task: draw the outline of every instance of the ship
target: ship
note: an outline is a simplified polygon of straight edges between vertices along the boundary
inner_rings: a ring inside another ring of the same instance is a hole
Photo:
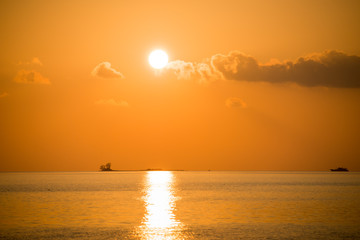
[[[331,171],[335,171],[348,172],[349,170],[347,168],[339,167],[335,169],[330,169]]]

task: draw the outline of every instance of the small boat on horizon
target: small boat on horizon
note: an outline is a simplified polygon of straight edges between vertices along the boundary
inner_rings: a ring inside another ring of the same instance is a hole
[[[349,170],[347,168],[339,167],[335,169],[329,169],[332,171],[337,171],[348,172]]]

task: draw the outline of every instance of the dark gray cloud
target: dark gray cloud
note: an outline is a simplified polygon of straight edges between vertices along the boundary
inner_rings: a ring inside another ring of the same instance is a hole
[[[355,88],[360,87],[360,57],[345,54],[345,53],[333,50],[315,54],[300,58],[295,61],[287,61],[282,63],[266,64],[260,64],[255,58],[236,51],[231,52],[227,55],[222,55],[218,54],[212,57],[211,62],[212,66],[218,71],[222,73],[225,79],[233,80],[254,81],[262,81],[274,83],[285,82],[293,82],[303,86],[318,86]]]
[[[349,55],[343,52],[334,50],[313,54],[305,57],[301,57],[294,61],[288,61],[263,64],[253,57],[237,51],[233,51],[226,55],[221,54],[217,54],[211,57],[209,61],[202,63],[192,63],[180,61],[169,62],[168,69],[173,70],[176,75],[180,78],[196,78],[203,82],[218,79],[257,82],[283,83],[286,82],[296,83],[302,86],[319,86],[345,88],[356,88],[360,87],[360,57],[355,55]]]

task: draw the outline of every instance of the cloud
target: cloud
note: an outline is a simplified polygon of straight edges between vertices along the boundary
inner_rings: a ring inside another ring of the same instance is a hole
[[[225,103],[226,106],[230,108],[246,108],[247,106],[245,102],[241,99],[236,97],[231,97],[233,98],[228,98]]]
[[[343,52],[332,50],[320,53],[316,53],[303,57],[301,57],[294,61],[286,61],[282,62],[274,60],[266,64],[261,64],[258,60],[253,57],[237,51],[233,51],[226,55],[220,54],[216,54],[209,59],[201,63],[184,62],[180,60],[172,61],[166,66],[166,70],[173,73],[179,79],[192,79],[201,82],[210,82],[216,80],[229,80],[257,82],[283,83],[287,82],[309,87],[314,86],[319,86],[345,88],[360,88],[360,56],[353,55],[349,55]]]
[[[121,100],[117,101],[113,99],[102,99],[95,101],[95,103],[96,105],[105,106],[123,107],[129,107],[129,106],[128,102],[127,102],[123,100]]]
[[[305,57],[301,57],[294,61],[288,61],[277,63],[261,64],[254,58],[237,51],[230,52],[228,55],[215,54],[211,59],[211,64],[216,70],[222,74],[224,78],[229,80],[250,81],[254,82],[259,81],[275,83],[290,82],[296,83],[303,86],[320,86],[346,88],[356,88],[360,87],[360,57],[333,50],[320,53],[316,53]]]
[[[41,61],[38,59],[40,58],[34,57],[31,62],[32,64],[42,66],[43,65]]]
[[[9,94],[6,92],[4,92],[0,94],[0,98],[3,98],[8,96]]]
[[[38,72],[34,70],[27,70],[21,69],[23,70],[19,70],[13,80],[16,82],[20,83],[33,84],[50,84],[50,83],[49,79],[44,77]]]
[[[34,65],[43,66],[43,65],[39,58],[37,57],[33,57],[31,61],[27,62],[25,62],[19,61],[18,65]]]
[[[211,62],[212,66],[219,72],[222,74],[225,79],[232,80],[246,80],[250,79],[255,80],[260,76],[256,76],[259,71],[259,67],[257,61],[252,57],[244,54],[240,52],[235,51],[230,53],[227,55],[217,54],[211,57]]]
[[[113,68],[111,67],[111,63],[107,62],[102,62],[94,68],[91,74],[94,76],[101,78],[124,78],[124,75]]]
[[[165,72],[166,71],[173,74],[179,79],[192,79],[197,81],[200,83],[205,83],[221,79],[221,75],[217,72],[214,71],[214,70],[207,62],[199,63],[186,62],[181,60],[177,60],[175,61],[169,62],[165,68]]]

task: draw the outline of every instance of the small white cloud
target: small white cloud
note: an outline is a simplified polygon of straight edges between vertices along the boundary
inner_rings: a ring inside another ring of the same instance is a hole
[[[226,106],[230,108],[246,108],[247,106],[247,105],[242,99],[235,97],[231,97],[233,98],[228,98],[225,103]]]
[[[91,74],[94,76],[102,78],[124,78],[124,75],[113,68],[111,67],[111,63],[107,62],[102,62],[94,68]]]
[[[222,77],[218,72],[214,72],[212,67],[207,62],[197,63],[187,62],[180,60],[176,60],[168,63],[165,69],[169,72],[171,72],[179,79],[192,79],[200,83],[206,83],[214,81],[222,78]]]
[[[43,64],[38,57],[33,57],[31,61],[27,61],[23,62],[24,61],[19,61],[18,65],[28,66],[29,65],[34,65],[43,66]]]
[[[40,58],[34,57],[31,62],[32,64],[42,66],[43,65],[41,61],[38,59]]]
[[[123,107],[129,107],[129,103],[126,101],[122,100],[106,99],[101,99],[94,102],[96,103],[94,104],[99,105],[106,106]]]
[[[34,70],[27,70],[21,69],[23,70],[19,70],[13,80],[16,82],[20,83],[33,84],[46,84],[46,85],[50,84],[50,83],[49,79],[43,76],[38,72]]]

